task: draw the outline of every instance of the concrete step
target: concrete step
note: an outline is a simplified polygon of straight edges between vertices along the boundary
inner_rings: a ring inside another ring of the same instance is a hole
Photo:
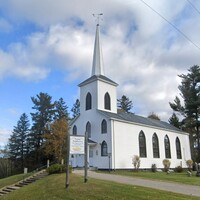
[[[1,191],[6,192],[8,193],[12,191],[12,190],[6,188]]]
[[[25,185],[21,185],[20,183],[15,184],[16,187],[20,187],[20,188],[24,186]]]
[[[37,180],[45,177],[49,174],[47,173],[40,173],[42,174],[38,174],[34,176],[33,175],[33,179]]]
[[[27,180],[34,182],[36,180],[33,178],[28,178]]]
[[[9,193],[2,190],[0,192],[1,196],[2,195]]]
[[[25,186],[30,184],[28,183],[27,183],[23,181],[24,182],[20,182],[19,185]]]
[[[12,190],[13,190],[13,191],[21,188],[22,187],[10,186],[6,188]]]
[[[29,184],[35,182],[35,179],[34,181],[32,180],[26,179],[28,180],[24,180],[23,183],[25,183]]]

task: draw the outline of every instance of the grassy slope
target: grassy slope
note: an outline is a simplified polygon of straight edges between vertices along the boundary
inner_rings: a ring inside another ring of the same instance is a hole
[[[167,174],[164,172],[158,172],[154,173],[150,172],[136,172],[130,171],[124,170],[126,171],[120,170],[118,170],[114,172],[111,172],[111,174],[122,175],[134,177],[144,178],[146,179],[157,180],[168,181],[180,183],[185,184],[200,186],[200,177],[197,177],[195,176],[196,172],[193,172],[193,175],[190,177],[187,176],[186,172],[178,173],[173,172],[169,174]]]
[[[121,200],[122,199],[126,200],[130,199],[134,199],[143,200],[141,199],[166,200],[170,199],[177,200],[175,199],[182,200],[196,200],[200,198],[176,194],[170,192],[166,192],[157,190],[134,186],[119,184],[111,182],[92,179],[89,179],[88,183],[83,183],[83,177],[78,176],[73,174],[70,175],[70,185],[68,189],[65,188],[65,174],[59,174],[57,175],[51,175],[44,178],[38,181],[11,193],[1,197],[1,200],[11,200],[16,199],[16,200],[20,199],[27,200],[49,200],[53,199],[58,200],[66,199],[71,200],[69,199],[85,200],[112,199],[117,199]]]
[[[24,179],[22,178],[25,178],[32,175],[30,174],[32,173],[28,173],[28,174],[23,175],[25,174],[20,174],[12,176],[6,178],[0,179],[0,188],[3,188],[5,186],[11,185],[18,182],[19,181]]]

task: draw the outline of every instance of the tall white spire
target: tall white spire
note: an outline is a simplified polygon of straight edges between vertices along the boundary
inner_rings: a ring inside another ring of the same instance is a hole
[[[96,28],[95,42],[94,46],[93,59],[92,72],[92,76],[95,75],[104,75],[103,64],[103,60],[102,53],[101,49],[100,38],[99,23],[97,23]]]

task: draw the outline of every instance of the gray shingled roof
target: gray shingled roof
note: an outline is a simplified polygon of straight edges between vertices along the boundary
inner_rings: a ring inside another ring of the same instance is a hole
[[[79,87],[94,81],[98,80],[102,80],[107,82],[113,85],[117,85],[115,86],[119,85],[113,81],[105,76],[101,75],[96,76],[98,75],[94,75],[92,76],[81,83],[80,82]]]
[[[125,121],[149,126],[163,129],[167,129],[168,130],[182,132],[183,134],[183,131],[166,122],[152,119],[151,118],[147,118],[130,113],[121,112],[116,114],[117,113],[113,113],[104,111],[98,111],[109,118],[113,118],[113,119]]]

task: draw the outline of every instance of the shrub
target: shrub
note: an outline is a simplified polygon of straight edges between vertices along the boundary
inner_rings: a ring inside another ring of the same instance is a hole
[[[183,172],[183,168],[181,166],[177,166],[175,169],[175,173],[176,172],[180,173]]]
[[[151,168],[152,172],[156,172],[157,171],[157,167],[156,164],[152,164]]]
[[[187,160],[186,163],[187,166],[189,171],[192,171],[193,164],[193,160]]]
[[[170,160],[166,159],[163,160],[164,171],[167,172],[169,169],[171,164]]]
[[[47,170],[47,171],[49,174],[60,173],[61,171],[61,169],[60,164],[54,164],[50,166]]]
[[[47,170],[48,173],[51,174],[58,173],[62,173],[66,171],[66,166],[61,164],[54,164],[50,166]]]
[[[138,155],[134,155],[134,157],[132,159],[132,164],[133,164],[136,171],[138,171],[138,170],[140,166],[140,161],[141,163],[140,158]]]

